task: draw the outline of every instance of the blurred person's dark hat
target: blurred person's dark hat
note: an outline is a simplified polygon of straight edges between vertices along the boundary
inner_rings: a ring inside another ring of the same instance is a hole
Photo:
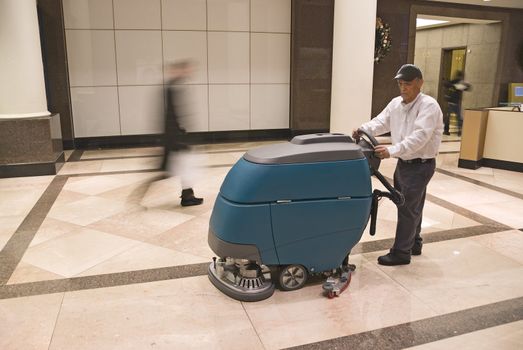
[[[398,79],[406,81],[411,81],[417,78],[422,79],[422,73],[420,69],[416,66],[412,64],[404,64],[398,71],[394,79]]]

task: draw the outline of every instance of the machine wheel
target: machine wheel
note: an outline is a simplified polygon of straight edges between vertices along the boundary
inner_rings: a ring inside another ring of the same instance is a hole
[[[291,291],[296,290],[302,288],[305,284],[308,278],[308,274],[307,270],[304,266],[300,265],[288,265],[281,268],[279,276],[279,284],[281,289],[287,291]]]

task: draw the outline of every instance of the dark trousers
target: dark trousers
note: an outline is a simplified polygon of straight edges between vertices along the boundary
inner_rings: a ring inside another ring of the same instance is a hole
[[[410,251],[416,241],[421,243],[422,239],[420,235],[423,211],[426,194],[426,188],[435,171],[435,160],[425,163],[409,164],[398,160],[394,176],[394,185],[396,189],[403,193],[405,197],[405,205],[398,207],[398,219],[395,240],[393,247],[393,252],[399,255],[406,255],[410,256]]]
[[[448,104],[446,117],[445,115],[444,120],[444,132],[447,133],[449,132],[450,124],[450,116],[452,113],[456,114],[458,123],[458,133],[462,133],[461,132],[463,121],[463,119],[461,113],[461,105],[462,104],[458,103],[449,102]]]

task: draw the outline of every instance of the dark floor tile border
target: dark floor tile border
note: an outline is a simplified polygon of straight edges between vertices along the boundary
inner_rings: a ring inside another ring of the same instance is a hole
[[[74,150],[70,155],[66,162],[73,162],[81,160],[81,158],[84,152],[83,150]]]
[[[422,234],[423,242],[426,243],[431,243],[445,241],[470,237],[499,232],[506,231],[506,228],[499,226],[480,225],[468,227],[432,232]],[[352,249],[351,254],[361,254],[375,252],[390,249],[394,242],[394,238],[388,238],[379,240],[360,242]],[[377,233],[378,237],[379,233]]]
[[[206,275],[209,263],[193,264],[141,270],[64,279],[41,281],[0,286],[0,299],[15,298],[21,297],[72,291],[128,285],[132,284],[153,282],[157,281]],[[454,229],[424,234],[423,237],[425,243],[430,243],[475,236],[503,231],[499,226],[474,226],[469,228]],[[392,246],[393,238],[367,242],[360,242],[353,248],[351,254],[370,253],[388,249]]]
[[[426,197],[427,200],[435,204],[443,207],[451,211],[466,217],[481,224],[491,226],[498,227],[501,229],[507,230],[512,229],[510,227],[495,221],[491,219],[449,202],[442,199],[433,195],[427,194]]]
[[[397,325],[370,331],[294,347],[286,349],[303,350],[336,349],[370,349],[374,350],[383,349],[395,350],[429,343],[493,327],[518,321],[523,320],[523,297],[520,297],[490,304],[471,308],[443,315]]]
[[[519,199],[523,199],[523,194],[505,189],[497,186],[493,185],[477,180],[458,174],[452,172],[444,169],[436,168],[436,172],[449,176],[468,182],[486,188],[505,194],[512,196]]]
[[[445,200],[430,194],[427,194],[425,199],[448,210],[459,214],[484,225],[492,226],[500,228],[500,230],[508,230],[513,228],[497,222],[496,221],[481,215],[459,206],[449,202]],[[388,177],[384,177],[391,183],[393,183],[392,179]]]
[[[106,274],[90,276],[69,278],[8,285],[0,286],[0,299],[6,299],[65,292],[130,285],[131,284],[145,283],[206,275],[210,262],[208,263],[203,263],[150,269]]]
[[[51,182],[28,214],[0,252],[0,286],[5,285],[13,273],[37,231],[47,215],[66,182],[69,177],[56,176]]]

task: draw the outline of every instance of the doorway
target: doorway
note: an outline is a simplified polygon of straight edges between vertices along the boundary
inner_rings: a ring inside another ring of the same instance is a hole
[[[438,87],[438,91],[437,100],[443,112],[444,118],[448,116],[448,105],[446,97],[448,93],[448,83],[456,77],[458,71],[465,72],[466,54],[467,47],[458,47],[456,48],[448,48],[442,49],[442,54],[440,72],[440,77]],[[450,125],[451,133],[457,129],[458,120],[456,114],[452,114],[449,116],[450,120]]]

